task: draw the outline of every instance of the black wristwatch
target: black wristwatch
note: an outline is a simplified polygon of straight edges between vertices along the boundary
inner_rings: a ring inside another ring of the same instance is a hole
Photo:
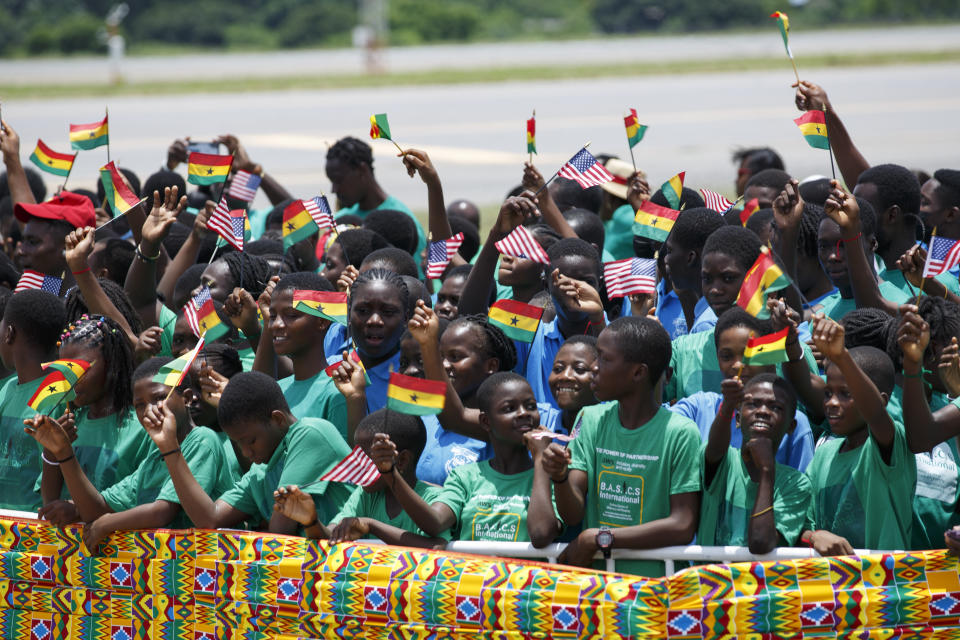
[[[601,552],[602,552],[604,559],[609,559],[611,556],[611,552],[614,541],[614,535],[609,529],[604,527],[599,530],[595,538],[595,542]]]

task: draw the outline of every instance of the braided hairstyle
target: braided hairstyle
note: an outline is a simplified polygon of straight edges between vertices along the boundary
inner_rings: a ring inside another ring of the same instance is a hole
[[[132,348],[124,332],[116,321],[106,316],[83,314],[76,320],[69,323],[60,340],[61,345],[78,345],[89,348],[98,348],[104,361],[105,375],[104,385],[113,398],[112,407],[117,414],[124,412],[131,406],[133,395],[132,387],[133,383],[134,363]]]
[[[845,331],[844,344],[848,349],[859,346],[871,346],[886,351],[890,341],[891,333],[896,333],[897,320],[884,311],[874,308],[859,308],[845,314],[840,322]]]
[[[225,255],[218,259],[223,261],[228,268],[235,287],[243,286],[256,301],[266,287],[271,276],[275,275],[271,266],[267,260],[259,256],[245,254],[241,252],[233,252]]]
[[[356,279],[351,287],[348,302],[348,308],[352,308],[354,298],[354,294],[360,287],[377,280],[385,281],[396,288],[401,299],[401,305],[404,311],[404,321],[409,320],[409,289],[401,276],[394,272],[386,269],[374,268],[363,272]]]
[[[825,214],[822,206],[809,202],[805,202],[800,222],[798,234],[798,249],[801,255],[811,258],[818,258],[819,254],[818,239],[818,233],[820,221]]]
[[[448,329],[461,325],[471,325],[479,328],[483,336],[483,348],[486,357],[495,358],[498,362],[498,371],[512,371],[517,363],[517,355],[515,346],[512,340],[508,339],[501,329],[488,323],[487,316],[480,314],[471,314],[458,317],[448,325]]]
[[[143,330],[143,325],[140,316],[134,308],[122,286],[107,278],[98,278],[98,282],[109,300],[117,309],[126,321],[133,333],[139,335]],[[85,315],[89,315],[90,311],[78,287],[74,286],[69,289],[65,297],[65,306],[68,322],[75,322]]]

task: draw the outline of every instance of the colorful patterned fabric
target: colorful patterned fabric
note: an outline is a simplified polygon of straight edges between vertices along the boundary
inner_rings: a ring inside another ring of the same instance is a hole
[[[115,534],[106,540],[100,555],[90,556],[81,541],[81,527],[73,525],[61,530],[40,521],[0,519],[0,635],[14,640],[207,640],[293,638],[427,639],[622,638],[960,638],[960,584],[956,560],[941,551],[695,567],[664,579],[647,579],[519,561],[365,544],[330,545],[325,541],[241,532],[148,530]]]

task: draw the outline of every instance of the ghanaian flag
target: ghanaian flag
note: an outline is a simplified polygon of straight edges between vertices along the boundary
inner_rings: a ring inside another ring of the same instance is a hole
[[[794,120],[806,140],[811,147],[822,149],[830,149],[827,127],[825,121],[825,112],[818,110],[812,110],[806,112],[802,115]]]
[[[229,174],[233,159],[233,155],[222,155],[194,152],[189,154],[188,163],[188,183],[200,185],[208,185],[224,182]]]
[[[651,239],[660,242],[664,242],[669,234],[680,212],[676,210],[658,205],[647,200],[637,210],[633,227],[633,234]]]
[[[316,222],[307,210],[302,200],[297,200],[286,207],[283,212],[282,230],[284,251],[285,251],[298,242],[318,234],[320,230]]]
[[[77,359],[60,359],[45,363],[42,363],[42,368],[61,372],[67,380],[73,384],[88,370],[91,365],[89,362]]]
[[[38,139],[36,148],[31,155],[30,159],[37,167],[46,172],[56,175],[65,177],[69,175],[77,154],[67,154],[55,152],[46,145],[42,140]]]
[[[61,370],[54,370],[44,378],[33,395],[28,401],[28,405],[37,412],[45,414],[53,410],[63,401],[68,401],[74,398],[73,387],[74,382],[67,378]]]
[[[679,210],[682,194],[685,172],[681,172],[672,177],[661,186],[661,190],[671,207]]]
[[[443,410],[447,386],[446,382],[416,378],[397,373],[391,373],[387,391],[387,408],[406,414],[422,416],[439,414]]]
[[[767,293],[783,289],[790,285],[790,280],[771,256],[770,251],[767,247],[762,247],[760,255],[745,276],[736,304],[755,317],[763,319],[769,317],[769,312],[766,306]]]
[[[114,216],[123,215],[139,203],[141,199],[127,187],[113,160],[100,168],[101,182],[105,192],[104,201],[109,204]]]
[[[348,354],[349,359],[363,371],[366,384],[369,386],[371,381],[366,369],[356,349],[352,349]],[[333,374],[340,365],[342,360],[334,363],[328,366],[323,370],[328,377],[333,377]]]
[[[500,299],[490,306],[488,314],[488,321],[503,331],[506,336],[512,339],[528,343],[532,342],[536,334],[543,312],[542,308],[509,299]]]
[[[742,364],[754,366],[778,364],[789,360],[786,350],[786,342],[789,328],[785,328],[780,331],[771,334],[749,339],[743,354]]]
[[[109,144],[108,125],[108,118],[105,114],[105,118],[102,121],[88,124],[69,125],[69,136],[72,148],[77,149],[88,150]]]
[[[535,138],[535,131],[536,127],[535,122],[535,115],[527,120],[527,153],[537,154]]]
[[[630,112],[624,119],[625,126],[628,139],[628,144],[631,149],[643,139],[647,126],[639,124],[636,110],[631,107]]]
[[[342,325],[347,326],[347,293],[341,292],[306,290],[295,290],[293,294],[293,306],[295,310],[317,317],[324,318]]]
[[[175,388],[181,385],[186,374],[199,353],[203,348],[205,341],[203,336],[201,336],[196,346],[190,351],[183,355],[160,367],[159,371],[152,379],[151,381]]]
[[[759,210],[759,202],[758,198],[754,198],[745,204],[744,208],[740,214],[740,219],[742,226],[746,226],[748,220],[755,212]]]
[[[793,59],[792,51],[789,45],[789,20],[787,14],[779,11],[776,11],[769,17],[777,19],[778,26],[780,30],[784,45],[789,58]]]
[[[387,114],[375,114],[370,117],[371,128],[370,129],[370,137],[373,139],[384,138],[382,139],[392,140],[389,126],[387,118]]]

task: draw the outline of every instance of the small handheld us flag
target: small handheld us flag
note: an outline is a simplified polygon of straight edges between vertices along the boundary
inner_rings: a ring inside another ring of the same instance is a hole
[[[248,202],[250,202],[254,199],[262,179],[261,176],[250,173],[244,170],[238,170],[231,182],[228,191],[229,196]]]
[[[216,232],[226,241],[239,251],[243,251],[246,225],[246,213],[241,209],[230,211],[225,198],[221,198],[214,212],[207,223],[207,228]]]
[[[928,247],[927,254],[927,258],[922,275],[924,278],[933,277],[945,272],[960,264],[960,240],[931,236],[931,240]]]
[[[321,195],[308,200],[302,200],[304,207],[311,217],[321,230],[334,227],[334,222],[329,204],[325,196]]]
[[[596,159],[586,148],[583,148],[574,156],[558,171],[558,175],[575,181],[584,189],[594,186],[598,186],[615,179]]]
[[[30,289],[39,289],[51,293],[55,295],[59,295],[62,285],[62,279],[54,276],[45,275],[39,272],[29,269],[25,269],[14,290],[14,293]]]
[[[358,445],[342,460],[325,474],[318,479],[324,481],[348,483],[365,487],[375,483],[380,476],[378,468],[362,448]]]
[[[643,259],[634,257],[604,264],[604,278],[608,298],[612,299],[632,295],[653,293],[656,288],[656,282],[657,264],[655,259]]]
[[[726,212],[734,206],[734,202],[730,201],[719,193],[704,189],[701,188],[700,191],[703,196],[707,208],[711,209],[721,214]]]
[[[428,262],[426,275],[428,278],[435,279],[441,276],[449,263],[456,254],[464,239],[464,234],[461,232],[447,239],[431,242],[428,249]]]
[[[516,229],[503,239],[495,243],[496,249],[502,254],[532,260],[544,264],[549,264],[549,259],[541,246],[529,231],[524,226],[518,226]]]

